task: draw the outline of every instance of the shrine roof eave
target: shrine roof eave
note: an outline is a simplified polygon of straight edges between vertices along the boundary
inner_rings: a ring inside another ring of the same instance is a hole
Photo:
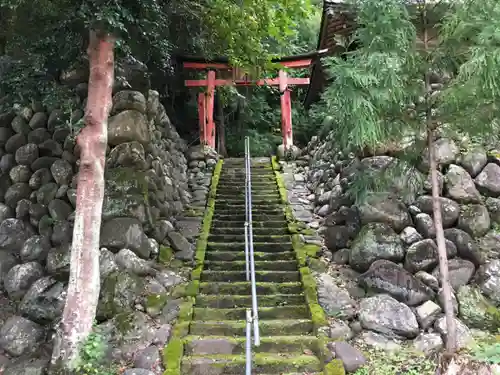
[[[229,64],[229,58],[225,57],[219,57],[209,58],[201,56],[185,55],[178,55],[175,57],[178,62],[204,63],[209,64]],[[272,59],[271,62],[276,63],[295,61],[298,61],[308,59],[313,59],[325,53],[326,51],[317,50],[307,53],[298,55],[286,56]]]

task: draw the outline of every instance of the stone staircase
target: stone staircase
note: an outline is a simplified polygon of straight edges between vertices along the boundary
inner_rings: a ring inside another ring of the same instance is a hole
[[[228,159],[224,162],[218,185],[214,214],[206,251],[204,267],[201,277],[199,293],[196,298],[188,335],[184,340],[184,354],[181,365],[181,373],[187,375],[243,375],[245,371],[245,348],[246,308],[251,307],[251,292],[250,283],[246,281],[244,243],[245,199],[244,193],[245,171],[243,159]],[[303,290],[295,254],[293,250],[275,177],[269,160],[252,162],[253,217],[255,261],[261,340],[261,347],[253,347],[253,374],[284,375],[323,375],[323,365],[315,353],[318,345],[318,340],[313,332],[313,323]]]

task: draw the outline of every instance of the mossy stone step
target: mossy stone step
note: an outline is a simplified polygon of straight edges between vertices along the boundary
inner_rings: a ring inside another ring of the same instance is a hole
[[[252,305],[251,294],[243,295],[236,295],[234,293],[227,295],[198,295],[196,298],[195,307],[200,308],[200,307],[209,308],[218,308],[223,309],[241,307],[251,307]],[[258,295],[258,302],[259,308],[264,307],[272,307],[305,304],[305,296],[302,294],[273,294],[271,295]]]
[[[295,305],[271,307],[263,307],[259,306],[259,319],[263,320],[274,319],[304,319],[311,318],[306,304],[297,306]],[[232,307],[226,308],[194,308],[193,320],[242,320],[246,318],[246,311],[250,306],[242,308],[236,308]]]
[[[255,233],[253,235],[253,242],[266,242],[289,243],[291,239],[290,235],[284,235],[280,234],[274,235],[265,234],[263,235]],[[213,242],[236,242],[245,243],[245,234],[212,234],[208,236],[208,241]]]
[[[268,271],[272,270],[283,271],[294,271],[298,270],[297,261],[294,260],[290,261],[259,261],[255,260],[255,269],[261,271]],[[246,261],[233,261],[229,262],[225,261],[209,261],[205,263],[204,270],[211,271],[241,271],[246,270]]]
[[[225,295],[223,294],[232,295],[251,295],[251,283],[246,281],[244,282],[201,282],[199,292],[203,295]],[[276,283],[268,282],[256,282],[256,290],[258,295],[267,295],[290,294],[300,295],[302,292],[302,286],[301,282]]]
[[[215,196],[217,197],[222,196],[226,196],[236,198],[241,198],[239,197],[245,198],[245,189],[241,190],[236,190],[232,187],[229,189],[219,189],[217,186],[217,192]],[[274,196],[279,195],[279,191],[275,187],[268,189],[257,189],[254,187],[252,187],[252,196],[257,196],[261,195],[266,196]]]
[[[273,179],[252,179],[251,183],[252,191],[256,191],[264,189],[267,190],[273,190],[278,192],[278,187],[276,181]],[[233,187],[234,190],[239,191],[245,191],[246,182],[244,178],[237,178],[235,179],[219,180],[218,184],[218,188],[220,183],[221,188]]]
[[[273,198],[269,198],[267,197],[263,198],[259,198],[252,195],[252,206],[260,207],[263,209],[270,206],[270,205],[274,208],[283,210],[283,206],[282,203],[281,198],[277,196]],[[242,198],[218,199],[216,201],[216,207],[222,203],[228,205],[243,206],[245,205],[245,201],[244,197]]]
[[[240,216],[244,218],[246,214],[246,209],[245,205],[227,204],[223,202],[219,202],[221,203],[216,203],[216,207],[214,217],[220,218],[225,215],[227,216],[232,215],[239,218]],[[285,211],[280,207],[271,205],[261,206],[252,205],[252,219],[255,220],[254,217],[257,217],[266,220],[263,218],[272,217],[270,218],[276,217],[285,218]]]
[[[322,367],[321,363],[317,357],[303,354],[304,353],[276,353],[262,354],[254,355],[252,367],[253,374],[271,373],[276,375],[291,371],[300,372],[320,371]],[[192,375],[208,375],[212,374],[223,375],[239,375],[244,374],[246,361],[245,355],[225,355],[215,356],[207,357],[201,356],[183,357],[181,368],[181,373]]]
[[[261,214],[262,213],[280,213],[284,212],[283,205],[282,207],[281,203],[269,201],[261,201],[253,202],[252,200],[252,212]],[[232,212],[245,212],[246,206],[244,201],[236,202],[238,201],[227,201],[221,200],[215,202],[215,211],[223,211],[232,210]]]
[[[300,280],[300,275],[298,271],[256,271],[255,274],[257,282],[263,281],[264,282],[294,282]],[[221,281],[225,282],[236,281],[246,281],[246,271],[203,271],[201,277],[201,281]]]
[[[233,211],[231,215],[226,212],[220,214],[216,209],[212,218],[217,220],[228,221],[232,222],[243,221],[246,219],[246,215],[244,211],[240,213]],[[285,218],[284,213],[274,214],[265,214],[253,211],[253,218],[252,216],[253,221],[278,221],[283,220],[283,223]]]
[[[241,354],[245,353],[245,338],[241,337],[213,336],[189,336],[185,338],[184,355],[202,355],[225,354]],[[271,337],[261,337],[260,346],[251,348],[254,353],[276,353],[289,352],[304,353],[304,351],[309,350],[314,352],[318,344],[318,338],[311,336],[275,336]],[[230,353],[226,350],[231,348]]]
[[[246,171],[246,167],[245,164],[239,165],[235,164],[235,165],[225,163],[221,173],[228,174],[238,174],[245,175]],[[251,172],[255,174],[266,174],[273,173],[273,170],[271,165],[267,166],[255,165],[251,165]]]
[[[269,173],[262,173],[260,174],[251,174],[251,181],[252,183],[257,182],[271,182],[269,181],[276,183],[276,179],[274,175]],[[243,180],[244,182],[246,177],[245,174],[226,174],[222,175],[221,173],[219,180],[219,182],[231,182],[236,181],[240,182]]]
[[[245,203],[245,194],[239,195],[221,194],[215,196],[216,202],[235,202],[238,204]],[[261,202],[280,202],[281,197],[277,194],[256,194],[252,193],[252,201]]]
[[[282,220],[274,221],[253,221],[252,223],[253,229],[266,228],[288,228],[287,222],[283,218]],[[235,227],[244,228],[245,221],[223,220],[214,219],[212,222],[212,230],[216,228],[220,228]]]
[[[238,198],[243,200],[244,202],[245,198],[245,191],[234,191],[230,192],[218,192],[216,195],[216,199],[233,199]],[[275,189],[271,189],[266,191],[264,190],[260,190],[257,192],[252,192],[252,197],[255,198],[273,198],[280,197],[279,192]]]
[[[205,254],[205,261],[242,261],[246,260],[244,252],[211,251]],[[258,252],[254,252],[254,257],[255,261],[270,261],[291,260],[295,261],[296,257],[295,253],[291,251],[285,252],[268,253]]]
[[[274,235],[279,235],[277,234],[285,235],[289,234],[288,228],[284,226],[280,228],[272,227],[258,227],[252,226],[254,235],[265,235],[269,234]],[[240,227],[213,227],[210,231],[211,234],[224,235],[231,234],[244,235],[245,232],[244,225]]]
[[[280,252],[289,251],[293,250],[291,242],[273,243],[259,242],[258,243],[254,237],[254,252]],[[230,243],[214,242],[209,242],[207,245],[207,252],[214,251],[231,251],[244,252],[245,247],[244,243],[239,242],[235,243],[229,242]]]
[[[294,319],[290,320],[286,319],[281,319],[277,320],[265,320],[259,321],[260,334],[263,336],[288,335],[296,335],[311,334],[313,331],[313,322],[309,319]],[[190,325],[190,335],[211,335],[234,336],[245,336],[246,332],[246,320],[241,320],[239,321],[192,321]]]

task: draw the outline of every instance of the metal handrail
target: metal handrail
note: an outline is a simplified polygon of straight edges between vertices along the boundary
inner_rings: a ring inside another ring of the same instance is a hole
[[[246,218],[244,226],[245,234],[245,249],[246,271],[246,279],[251,282],[252,305],[252,309],[247,309],[246,314],[246,375],[251,375],[252,365],[251,339],[252,333],[252,323],[253,325],[254,346],[260,346],[260,335],[258,321],[258,309],[256,288],[255,265],[253,240],[252,211],[252,199],[251,176],[250,144],[249,137],[245,137],[245,198]]]

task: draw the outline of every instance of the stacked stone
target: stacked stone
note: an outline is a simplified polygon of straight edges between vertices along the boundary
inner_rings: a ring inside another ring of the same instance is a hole
[[[387,193],[369,196],[364,203],[356,205],[345,192],[355,176],[370,174],[382,178],[382,173],[396,167],[398,160],[390,156],[359,157],[344,154],[336,149],[332,134],[323,141],[315,138],[303,152],[302,160],[310,160],[309,166],[302,168],[310,193],[308,200],[313,204],[315,213],[322,218],[320,231],[325,241],[324,257],[339,270],[334,278],[325,274],[318,277],[320,302],[330,314],[343,316],[345,321],[332,329],[332,336],[357,337],[371,344],[387,348],[404,339],[412,339],[419,350],[429,352],[442,347],[445,328],[435,232],[433,224],[431,188],[427,173],[428,161],[423,158],[421,172],[413,171],[392,180]],[[500,264],[499,256],[500,235],[498,231],[500,220],[500,160],[495,153],[481,147],[470,147],[465,151],[461,140],[442,137],[435,142],[436,153],[440,167],[439,179],[442,210],[454,303],[458,316],[457,322],[461,347],[472,339],[470,328],[495,332],[500,325],[497,308],[500,304]],[[422,181],[421,188],[410,189],[414,181]]]
[[[186,154],[188,162],[189,171],[188,175],[189,179],[189,186],[193,196],[190,204],[194,207],[204,207],[206,202],[210,186],[213,171],[218,159],[218,155],[213,148],[197,145],[188,149]]]
[[[163,251],[164,261],[173,251],[173,259],[192,260],[195,235],[190,235],[189,240],[182,233],[183,227],[174,219],[189,206],[191,195],[188,183],[187,147],[170,122],[157,92],[149,90],[146,96],[139,91],[122,90],[114,93],[112,111],[108,123],[108,144],[105,175],[106,185],[101,234],[101,292],[97,318],[111,345],[110,359],[134,363],[136,374],[153,375],[163,372],[159,352],[169,337],[170,323],[176,316],[180,300],[168,297],[176,285],[185,281],[181,273],[172,271],[157,262],[158,254]],[[60,110],[47,111],[39,104],[0,115],[0,285],[5,295],[1,297],[0,328],[0,367],[5,375],[42,374],[50,356],[51,333],[60,318],[65,300],[70,261],[70,252],[75,212],[79,150],[75,138],[76,125],[83,116],[85,84],[78,84],[77,90],[82,96],[82,107],[67,116]],[[198,164],[190,174],[201,172]],[[206,164],[215,165],[211,158]],[[196,201],[202,205],[201,195]]]

